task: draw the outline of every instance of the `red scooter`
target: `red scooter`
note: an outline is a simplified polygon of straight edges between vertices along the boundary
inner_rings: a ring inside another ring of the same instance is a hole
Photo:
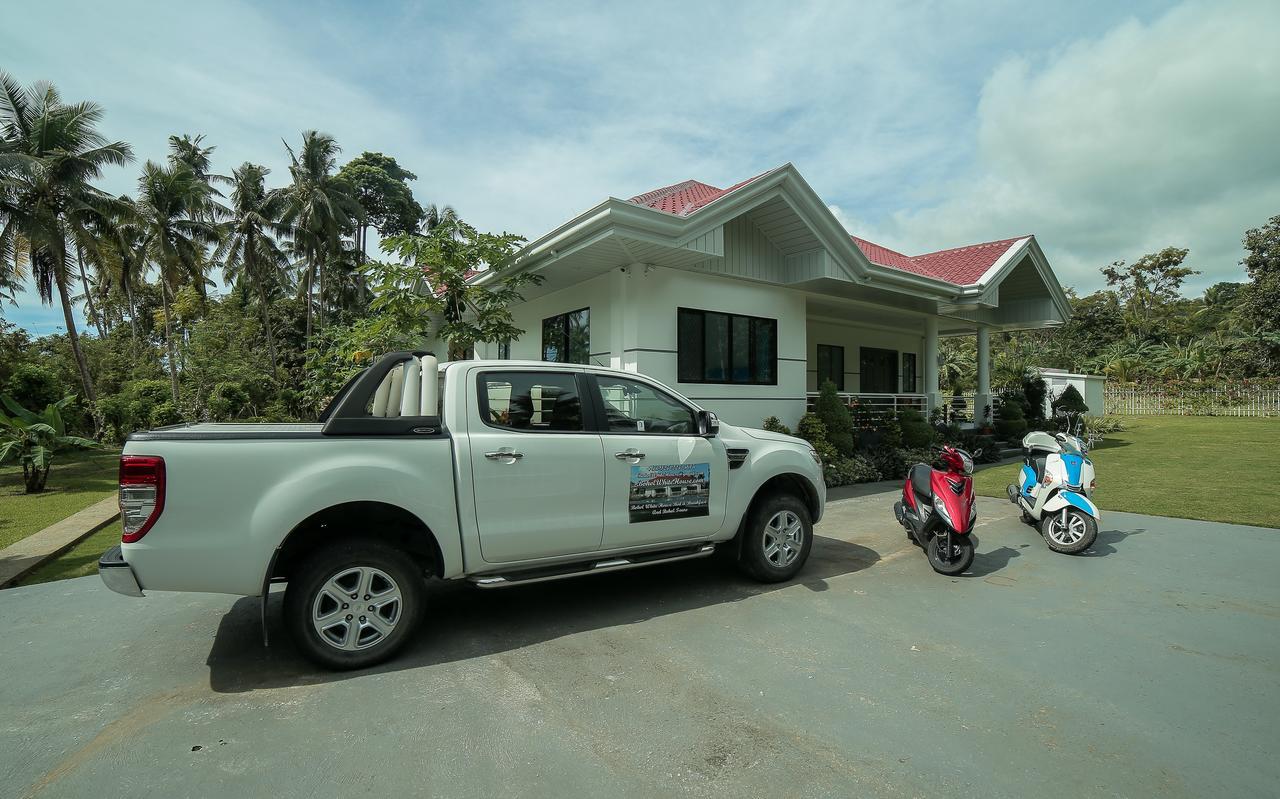
[[[912,540],[926,551],[931,566],[938,574],[959,575],[971,566],[974,556],[974,544],[971,533],[977,514],[972,481],[973,459],[966,451],[944,445],[938,458],[945,470],[938,470],[920,462],[910,468],[903,488],[902,499],[894,505],[894,514]]]

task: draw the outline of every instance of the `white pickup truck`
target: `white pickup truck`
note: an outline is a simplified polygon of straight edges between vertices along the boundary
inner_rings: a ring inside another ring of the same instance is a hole
[[[137,597],[143,590],[216,592],[263,597],[264,633],[267,594],[272,583],[286,581],[285,626],[306,656],[331,669],[360,668],[389,657],[408,640],[424,611],[426,579],[467,579],[480,588],[495,588],[708,556],[718,547],[729,548],[745,573],[760,581],[792,579],[807,559],[826,495],[819,458],[807,441],[775,433],[729,426],[673,391],[643,375],[589,366],[520,361],[439,362],[427,352],[387,355],[351,380],[315,424],[190,424],[130,435],[120,460],[121,545],[104,553],[98,569],[108,588]]]

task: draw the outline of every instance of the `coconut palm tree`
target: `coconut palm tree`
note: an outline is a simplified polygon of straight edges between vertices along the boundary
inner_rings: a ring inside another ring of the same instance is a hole
[[[287,204],[285,194],[265,189],[265,176],[270,173],[267,168],[247,162],[233,172],[229,212],[231,218],[227,223],[223,240],[213,257],[224,264],[224,278],[229,284],[243,281],[258,299],[273,373],[279,374],[271,324],[269,293],[286,282],[285,269],[289,262],[274,236],[287,234],[288,228],[279,222]]]
[[[313,130],[304,132],[302,146],[298,153],[285,143],[291,161],[290,170],[292,182],[285,190],[286,206],[281,222],[291,228],[294,247],[302,257],[306,271],[301,283],[306,299],[306,338],[309,344],[313,325],[312,294],[316,294],[314,307],[321,325],[325,308],[322,266],[339,251],[341,239],[345,231],[352,230],[364,212],[344,182],[337,179],[334,173],[340,148],[331,136]]]
[[[165,166],[149,161],[144,165],[138,186],[138,197],[135,206],[142,234],[142,252],[147,262],[157,267],[161,292],[167,354],[173,399],[176,405],[179,400],[177,361],[173,340],[171,304],[174,296],[183,285],[192,284],[202,291],[205,283],[206,249],[219,243],[217,224],[200,216],[210,205],[211,186],[183,162]]]
[[[39,297],[51,304],[55,290],[61,302],[69,342],[80,374],[87,402],[95,401],[93,382],[80,343],[72,306],[71,282],[73,242],[82,217],[104,212],[111,198],[90,185],[106,167],[125,164],[133,158],[130,146],[123,142],[110,142],[96,130],[104,112],[96,103],[65,103],[53,84],[36,83],[24,90],[8,73],[0,73],[0,193],[0,259],[16,268],[16,249],[25,249]]]

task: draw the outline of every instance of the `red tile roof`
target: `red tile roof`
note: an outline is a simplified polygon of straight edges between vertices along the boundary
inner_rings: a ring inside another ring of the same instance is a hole
[[[910,257],[860,238],[853,236],[853,240],[872,263],[918,274],[958,285],[973,285],[1016,243],[1027,237],[1022,236],[960,247]]]
[[[654,190],[629,199],[631,203],[641,205],[681,217],[686,217],[716,200],[762,177],[766,172],[743,181],[723,190],[696,180],[689,180]]]
[[[972,285],[1016,243],[1026,237],[1017,237],[954,248],[916,256],[909,256],[855,236],[850,237],[872,263],[940,280],[957,285]],[[723,190],[694,179],[653,190],[631,198],[629,202],[681,217],[686,217],[715,201],[763,176],[766,172],[748,179]]]

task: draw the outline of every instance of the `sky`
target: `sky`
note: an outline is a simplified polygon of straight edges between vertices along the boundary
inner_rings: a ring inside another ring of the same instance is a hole
[[[0,67],[22,83],[52,80],[68,100],[92,99],[105,107],[104,134],[132,143],[139,162],[105,175],[101,187],[132,194],[141,160],[163,160],[170,133],[203,133],[223,174],[247,160],[269,166],[274,186],[287,180],[285,145],[313,128],[335,135],[346,160],[366,150],[387,153],[419,176],[412,186],[420,203],[449,204],[479,228],[537,237],[610,196],[625,198],[691,177],[722,187],[791,161],[852,233],[910,254],[1034,232],[1063,283],[1086,293],[1102,286],[1099,267],[1173,245],[1191,249],[1188,264],[1204,273],[1186,286],[1192,295],[1221,280],[1243,280],[1241,236],[1280,211],[1280,4],[1272,0],[1213,2],[960,2],[488,3],[278,2],[272,3],[44,2],[6,6],[0,32]],[[11,322],[44,334],[61,328],[61,314],[27,292],[0,312]]]

